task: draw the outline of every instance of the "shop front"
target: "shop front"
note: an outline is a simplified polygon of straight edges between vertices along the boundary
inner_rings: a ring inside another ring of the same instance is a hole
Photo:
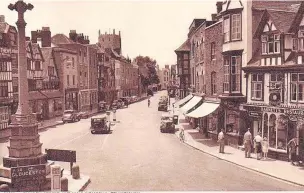
[[[277,159],[284,160],[288,160],[287,144],[292,138],[296,137],[299,139],[298,144],[304,138],[302,130],[299,125],[300,125],[304,115],[304,109],[292,107],[292,106],[281,107],[266,106],[250,105],[246,104],[243,108],[247,110],[250,119],[249,119],[251,127],[250,127],[253,134],[255,136],[257,132],[261,132],[263,138],[266,137],[269,142],[269,156]]]
[[[65,110],[76,110],[77,112],[78,108],[78,94],[79,90],[74,88],[74,89],[72,88],[70,89],[66,89],[65,92],[65,103],[64,107],[65,105]]]

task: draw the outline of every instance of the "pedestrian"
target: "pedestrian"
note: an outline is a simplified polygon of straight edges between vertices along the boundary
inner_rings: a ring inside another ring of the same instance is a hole
[[[148,108],[150,105],[150,99],[148,99]]]
[[[261,154],[262,152],[262,145],[263,137],[262,139],[261,134],[259,131],[258,133],[255,137],[254,139],[256,152],[257,154],[257,160],[260,160],[262,156]]]
[[[269,143],[267,137],[264,137],[262,144],[262,150],[264,159],[268,159],[268,153]]]
[[[225,140],[224,137],[224,131],[222,128],[221,131],[218,135],[218,142],[220,146],[219,151],[219,153],[224,153]]]
[[[249,158],[251,157],[250,153],[251,155],[252,138],[252,135],[250,131],[250,128],[248,128],[248,130],[244,135],[244,140],[243,142],[245,150],[245,158]]]
[[[292,165],[296,165],[293,163],[297,161],[297,159],[296,150],[298,145],[297,144],[297,138],[293,138],[288,142],[287,146],[289,150],[289,155],[291,162]]]

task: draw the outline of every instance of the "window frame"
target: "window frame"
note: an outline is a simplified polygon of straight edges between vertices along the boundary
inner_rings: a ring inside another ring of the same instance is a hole
[[[224,16],[223,21],[223,37],[224,43],[229,42],[230,40],[230,15],[226,15],[228,16]],[[226,22],[228,23],[225,23]],[[226,33],[228,34],[225,34]]]
[[[217,94],[216,85],[216,72],[214,71],[212,72],[211,73],[211,95],[216,95]]]
[[[242,38],[242,16],[239,12],[238,14],[232,14],[231,17],[231,40],[234,41],[241,40]],[[239,20],[234,20],[237,19]],[[235,38],[234,36],[235,34]],[[239,34],[239,38],[238,36]],[[236,25],[237,24],[239,25]],[[234,26],[235,25],[237,26]]]
[[[264,74],[258,73],[252,73],[251,76],[251,100],[256,101],[263,101],[264,99]],[[259,98],[256,96],[258,91],[262,92],[261,93],[261,97]],[[261,85],[261,89],[259,90],[257,89],[257,85]],[[256,80],[252,80],[254,79],[254,76],[256,76]],[[259,80],[259,77],[260,75],[262,80]]]
[[[211,60],[215,60],[215,42],[211,42]]]
[[[304,80],[300,80],[300,75],[304,76],[304,73],[291,73],[290,76],[290,102],[293,103],[304,103]],[[302,84],[302,100],[299,100],[299,89]],[[296,75],[297,76],[297,80],[293,80],[293,75]],[[295,101],[293,98],[293,94],[295,94]],[[293,89],[295,89],[295,93],[293,93]]]
[[[240,55],[234,55],[236,56],[231,56],[230,67],[230,88],[232,93],[237,93],[241,92],[241,74],[242,56]],[[232,85],[232,77],[234,76],[236,77],[236,81],[235,85],[237,89],[238,90],[232,90],[233,86]],[[234,66],[235,68],[235,72],[233,75],[232,71],[233,69],[232,60],[233,62],[232,58],[235,58],[235,62],[236,62]],[[239,64],[237,64],[238,62],[239,60]]]

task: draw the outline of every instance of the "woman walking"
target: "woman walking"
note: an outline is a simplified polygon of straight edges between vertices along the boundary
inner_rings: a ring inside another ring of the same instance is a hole
[[[255,137],[254,139],[255,145],[257,156],[257,160],[260,160],[261,158],[262,148],[262,144],[261,144],[263,140],[261,136],[260,137],[261,133],[259,131],[258,133]]]
[[[268,159],[268,153],[269,143],[267,137],[264,137],[263,141],[262,142],[262,147],[263,157],[265,160]]]

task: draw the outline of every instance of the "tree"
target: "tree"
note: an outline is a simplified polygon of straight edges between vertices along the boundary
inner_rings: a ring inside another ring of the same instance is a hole
[[[142,80],[141,82],[143,86],[147,86],[153,84],[159,84],[159,78],[157,74],[156,67],[157,62],[153,59],[148,56],[137,56],[134,60],[136,61],[138,66],[139,66],[139,69],[141,77],[145,77],[140,79]]]

